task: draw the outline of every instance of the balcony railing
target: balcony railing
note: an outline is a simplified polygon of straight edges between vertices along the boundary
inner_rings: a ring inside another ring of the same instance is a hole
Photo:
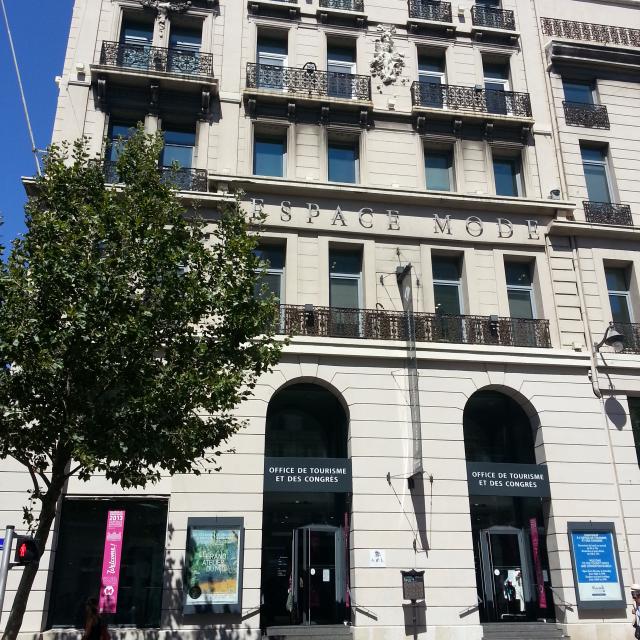
[[[452,23],[452,12],[451,3],[447,2],[432,1],[426,0],[409,0],[409,18],[431,21]]]
[[[508,318],[493,316],[440,315],[432,313],[414,313],[416,340],[420,342],[437,342],[542,348],[551,348],[549,320],[539,320]],[[280,309],[278,332],[285,335],[372,339],[406,341],[408,336],[406,318],[404,312],[367,309],[353,309],[325,307],[282,305]]]
[[[294,96],[310,98],[337,98],[345,100],[352,100],[371,101],[371,85],[370,76],[333,72],[321,71],[312,66],[305,68],[297,68],[251,63],[247,63],[247,88],[280,93],[287,96]]]
[[[528,93],[523,93],[481,89],[481,88],[447,85],[425,82],[414,82],[411,87],[412,97],[412,104],[417,107],[452,110],[528,118],[532,117],[530,97]]]
[[[506,30],[515,31],[515,19],[513,11],[479,5],[474,5],[471,10],[472,22],[474,26],[486,27]]]
[[[602,224],[612,224],[629,226],[633,226],[633,223],[630,206],[623,204],[588,201],[583,201],[583,205],[587,222]]]
[[[563,101],[566,124],[572,126],[579,126],[587,128],[595,128],[610,129],[607,107],[604,105]]]
[[[172,186],[179,191],[193,191],[204,192],[208,191],[208,180],[207,171],[202,169],[186,168],[178,168],[163,166],[158,169],[161,174],[162,180]],[[116,184],[120,182],[115,161],[105,161],[104,166],[105,183]]]
[[[319,5],[322,8],[364,13],[364,0],[320,0]]]
[[[623,323],[615,322],[614,324],[615,328],[624,336],[624,346],[623,353],[633,353],[640,354],[640,324],[636,323]]]
[[[590,41],[605,44],[611,44],[640,47],[640,29],[636,29],[582,22],[542,17],[541,22],[542,31],[546,35],[578,40]]]
[[[144,71],[161,72],[166,72],[184,75],[213,77],[213,58],[212,54],[185,49],[153,47],[147,45],[105,41],[102,44],[100,59],[100,65]]]

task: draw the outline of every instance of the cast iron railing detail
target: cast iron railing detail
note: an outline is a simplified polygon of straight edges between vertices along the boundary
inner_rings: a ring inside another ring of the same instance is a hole
[[[640,353],[640,323],[623,323],[615,322],[614,325],[616,330],[618,330],[624,337],[624,346],[623,353]]]
[[[508,318],[492,316],[441,315],[432,313],[414,313],[416,340],[420,342],[439,342],[544,348],[550,348],[551,344],[548,320]],[[407,341],[406,315],[402,312],[374,309],[355,309],[306,306],[280,305],[278,332],[285,335],[298,336],[312,336]]]
[[[324,8],[364,13],[364,0],[320,0],[319,7]]]
[[[432,1],[426,0],[409,0],[409,17],[411,18],[431,21],[444,22],[452,22],[452,12],[451,3],[447,2]]]
[[[326,98],[331,97],[345,99],[371,101],[371,87],[370,76],[333,72],[321,71],[312,66],[304,68],[297,68],[251,63],[247,63],[247,88],[268,90],[272,92],[281,92],[285,95],[313,98]]]
[[[640,47],[640,29],[636,29],[598,24],[550,18],[542,17],[541,22],[542,31],[546,35],[578,40],[590,41],[605,44],[614,44],[628,46]]]
[[[567,125],[574,126],[579,126],[589,128],[596,128],[609,129],[610,125],[607,108],[605,105],[563,101],[564,112]]]
[[[583,205],[587,222],[602,224],[613,224],[629,226],[633,226],[633,223],[630,206],[623,204],[588,201],[583,201]]]
[[[414,82],[411,88],[413,105],[419,107],[453,110],[531,118],[532,117],[530,98],[528,93],[511,92],[425,82]]]
[[[184,75],[213,77],[213,58],[212,54],[185,49],[153,47],[147,45],[105,41],[102,44],[100,59],[101,65],[145,71],[166,72]]]
[[[161,174],[163,181],[170,184],[179,191],[193,191],[204,192],[208,191],[208,180],[207,171],[202,169],[186,168],[176,168],[168,166],[163,166],[158,169]],[[104,166],[105,183],[116,184],[120,181],[115,161],[105,161]]]
[[[472,22],[473,26],[480,26],[515,31],[515,19],[513,11],[479,5],[474,5],[471,10]]]

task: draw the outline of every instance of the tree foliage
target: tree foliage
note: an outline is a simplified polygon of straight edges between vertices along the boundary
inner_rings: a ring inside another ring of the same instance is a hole
[[[261,264],[252,252],[256,243],[237,199],[217,210],[214,224],[193,210],[185,211],[177,194],[157,170],[162,140],[138,130],[125,145],[116,165],[121,184],[116,188],[105,186],[102,164],[88,155],[86,141],[49,148],[43,177],[37,178],[26,208],[27,234],[17,239],[0,267],[0,459],[11,455],[28,469],[34,484],[33,499],[41,501],[37,535],[42,546],[48,535],[49,510],[54,510],[66,478],[76,472],[83,480],[98,472],[123,487],[143,486],[163,473],[200,473],[203,459],[214,458],[219,446],[242,426],[232,409],[250,394],[258,376],[278,361],[280,346],[273,336],[274,300],[253,296]],[[16,630],[10,619],[7,635]]]

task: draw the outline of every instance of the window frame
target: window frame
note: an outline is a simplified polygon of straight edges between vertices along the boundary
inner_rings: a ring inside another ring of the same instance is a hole
[[[493,149],[491,151],[491,168],[493,176],[493,186],[495,195],[501,197],[521,198],[526,197],[525,181],[524,176],[524,165],[521,151],[515,154]],[[514,195],[506,195],[498,193],[496,178],[495,165],[496,160],[509,161],[514,164],[516,170],[514,175],[517,193]]]
[[[363,247],[358,244],[356,250],[350,247],[330,246],[328,254],[329,270],[329,308],[343,308],[341,307],[333,307],[331,300],[331,283],[332,279],[357,281],[358,285],[358,306],[353,309],[363,309]],[[359,253],[360,261],[360,270],[358,273],[352,272],[332,272],[331,267],[331,258],[333,252],[344,253]]]
[[[434,305],[434,313],[438,315],[450,315],[448,314],[438,314],[436,296],[436,286],[443,286],[456,287],[458,294],[458,299],[459,313],[454,315],[464,316],[466,314],[465,309],[463,291],[463,273],[464,265],[463,263],[464,257],[448,254],[432,254],[431,259],[431,269]],[[458,264],[459,276],[458,280],[452,280],[434,277],[434,263],[439,259],[445,259],[456,260]]]
[[[327,173],[327,182],[335,184],[361,184],[360,167],[360,135],[352,138],[343,136],[339,139],[330,133],[327,138],[326,155],[327,163],[326,167]],[[331,147],[353,148],[355,157],[354,160],[354,182],[346,182],[331,180],[330,157]]]
[[[171,167],[172,165],[164,162],[164,154],[167,147],[184,149],[191,148],[191,158],[188,166],[184,165],[179,166],[180,169],[189,169],[193,168],[196,151],[198,134],[197,136],[197,125],[192,129],[186,130],[186,127],[172,126],[168,126],[164,129],[164,125],[160,130],[161,133],[166,134],[166,132],[185,133],[193,134],[193,145],[179,144],[171,144],[167,145],[165,140],[163,147],[159,164],[160,167]]]
[[[269,265],[268,267],[265,266],[260,268],[259,275],[261,271],[266,275],[272,275],[279,276],[280,286],[280,295],[277,297],[279,306],[286,304],[285,297],[285,281],[286,259],[286,243],[274,242],[265,242],[260,244],[255,248],[258,250],[265,247],[276,248],[282,253],[282,268],[274,268]],[[267,262],[261,260],[262,265]]]
[[[607,290],[607,297],[612,320],[615,323],[620,321],[613,320],[613,309],[611,305],[611,297],[613,296],[624,299],[626,306],[630,324],[635,324],[635,317],[631,292],[631,278],[630,267],[609,264],[608,266],[605,262],[604,266],[605,282]],[[609,286],[607,282],[607,271],[616,269],[615,270],[623,271],[626,285],[626,290],[609,289]]]
[[[502,85],[502,91],[508,92],[511,91],[511,73],[510,62],[507,58],[506,60],[494,61],[483,57],[482,60],[483,84],[485,89],[487,84],[498,84]],[[503,65],[507,71],[507,78],[500,78],[494,75],[488,74],[486,70],[486,65]]]
[[[517,318],[511,314],[511,308],[509,296],[510,291],[528,292],[532,315],[532,320],[538,319],[538,315],[535,291],[535,262],[529,261],[509,259],[506,255],[504,259],[505,278],[507,301],[509,308],[510,318],[517,319],[523,319],[521,318]],[[508,264],[526,264],[529,268],[531,285],[510,285],[506,278]]]
[[[561,82],[562,80],[563,96],[565,101],[571,103],[576,104],[595,105],[599,104],[595,83],[596,82],[590,81],[561,77]],[[588,88],[590,93],[591,101],[586,103],[582,102],[577,102],[567,99],[565,84],[582,85]]]
[[[454,146],[434,146],[424,143],[423,146],[423,162],[425,177],[424,184],[427,191],[435,191],[441,193],[453,193],[457,191],[455,164],[455,151]],[[428,178],[427,161],[428,157],[434,155],[447,156],[448,160],[449,190],[433,189],[428,186]]]
[[[603,167],[605,182],[608,191],[609,199],[608,205],[615,202],[616,198],[611,170],[609,156],[610,156],[608,146],[603,146],[584,144],[581,141],[579,145],[581,157],[581,161],[587,194],[587,200],[591,202],[603,202],[599,200],[590,200],[587,174],[585,170],[585,166],[599,167]],[[582,153],[583,149],[600,152],[602,157],[602,161],[585,160]]]
[[[257,176],[277,178],[287,178],[288,148],[288,136],[285,128],[280,133],[272,132],[265,132],[260,129],[254,128],[252,142],[252,175]],[[283,152],[281,157],[282,171],[281,175],[274,175],[270,174],[256,173],[256,159],[257,143],[259,138],[266,140],[282,142]]]

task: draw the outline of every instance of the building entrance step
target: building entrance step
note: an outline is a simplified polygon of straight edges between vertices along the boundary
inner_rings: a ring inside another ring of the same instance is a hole
[[[345,625],[293,625],[289,626],[278,626],[268,627],[266,631],[266,635],[269,640],[349,640],[352,636],[352,627]]]
[[[493,623],[483,624],[483,640],[568,640],[569,636],[565,635],[562,629],[554,623],[534,622],[530,623],[520,622],[506,622],[502,623]]]

